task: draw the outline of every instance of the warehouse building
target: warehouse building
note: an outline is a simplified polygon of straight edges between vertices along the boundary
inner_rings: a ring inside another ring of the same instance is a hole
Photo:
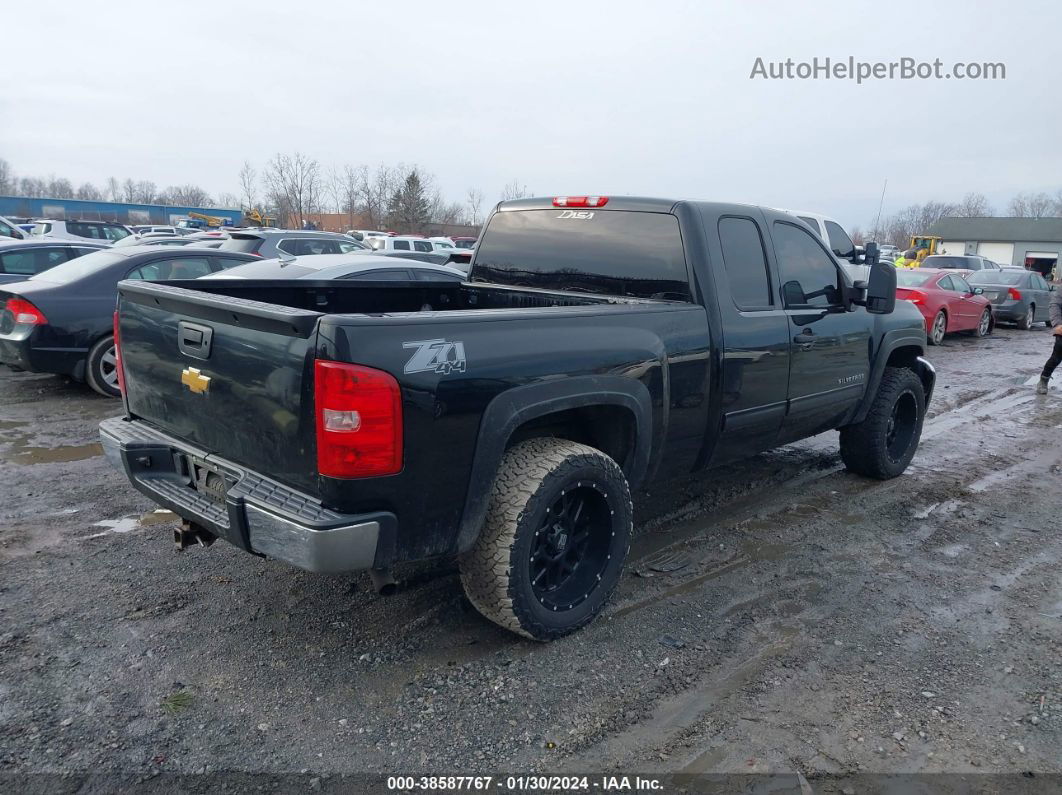
[[[978,254],[1003,265],[1025,266],[1047,277],[1054,273],[1056,278],[1062,274],[1058,268],[1062,253],[1062,218],[1054,217],[1031,218],[993,217],[970,218],[944,217],[929,228],[926,233],[941,237],[941,253],[954,254]]]
[[[158,224],[171,225],[188,216],[189,211],[226,219],[233,225],[240,225],[243,215],[241,210],[229,208],[205,208],[61,199],[0,196],[0,216],[12,218],[44,218],[58,220],[108,221],[126,224]]]

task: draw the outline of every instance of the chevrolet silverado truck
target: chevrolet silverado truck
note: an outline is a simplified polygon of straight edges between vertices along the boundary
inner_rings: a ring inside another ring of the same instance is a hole
[[[178,546],[222,538],[246,551],[319,573],[368,570],[379,587],[393,586],[392,565],[447,556],[457,557],[467,598],[490,620],[530,638],[549,641],[584,626],[601,610],[620,578],[632,533],[632,492],[647,483],[720,464],[829,430],[840,430],[840,455],[850,471],[881,480],[902,474],[915,452],[936,375],[927,359],[924,323],[915,306],[895,300],[895,268],[872,257],[868,283],[853,283],[822,240],[792,215],[756,206],[629,197],[582,196],[512,200],[496,206],[480,238],[467,283],[213,280],[120,283],[115,321],[125,415],[101,423],[103,449],[134,487],[183,518]]]

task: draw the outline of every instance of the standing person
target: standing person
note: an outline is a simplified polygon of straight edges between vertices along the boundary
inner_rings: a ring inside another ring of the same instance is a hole
[[[1040,380],[1036,390],[1037,394],[1045,395],[1048,391],[1049,381],[1055,369],[1062,361],[1062,291],[1056,286],[1051,294],[1050,303],[1050,322],[1053,326],[1054,344],[1053,351],[1046,363],[1042,372]]]

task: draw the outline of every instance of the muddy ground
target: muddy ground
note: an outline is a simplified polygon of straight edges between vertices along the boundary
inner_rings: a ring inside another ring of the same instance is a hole
[[[137,778],[163,772],[300,772],[325,777],[360,771],[457,773],[557,771],[800,772],[809,779],[877,772],[1062,773],[1062,389],[1038,398],[1026,383],[1049,353],[1049,331],[1000,329],[987,341],[956,336],[930,352],[940,376],[922,444],[909,473],[891,482],[869,482],[842,471],[832,433],[636,496],[639,539],[617,595],[598,622],[572,637],[545,646],[519,639],[483,620],[465,601],[453,566],[414,571],[397,596],[377,597],[364,576],[312,576],[220,544],[177,554],[171,541],[172,522],[107,466],[95,441],[97,421],[120,411],[119,405],[59,378],[3,372],[0,386],[0,773],[87,771]]]

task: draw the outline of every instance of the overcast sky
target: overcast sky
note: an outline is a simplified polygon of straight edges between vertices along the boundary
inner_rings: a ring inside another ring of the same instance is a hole
[[[681,2],[676,1],[345,2],[221,3],[209,2],[63,5],[46,14],[9,9],[4,39],[5,78],[0,96],[0,153],[18,174],[103,183],[111,175],[165,185],[196,182],[213,194],[238,193],[237,174],[244,159],[260,167],[276,152],[302,151],[325,165],[415,162],[434,174],[448,199],[462,200],[469,187],[481,188],[490,204],[514,178],[537,194],[634,194],[738,201],[826,212],[850,226],[872,224],[886,177],[885,213],[926,199],[956,200],[969,190],[985,192],[1000,211],[1015,191],[1062,189],[1062,59],[1059,40],[1062,5],[1056,1],[879,2]],[[749,78],[756,58],[894,60],[906,54],[923,60],[1005,62],[1006,80],[767,81]]]

